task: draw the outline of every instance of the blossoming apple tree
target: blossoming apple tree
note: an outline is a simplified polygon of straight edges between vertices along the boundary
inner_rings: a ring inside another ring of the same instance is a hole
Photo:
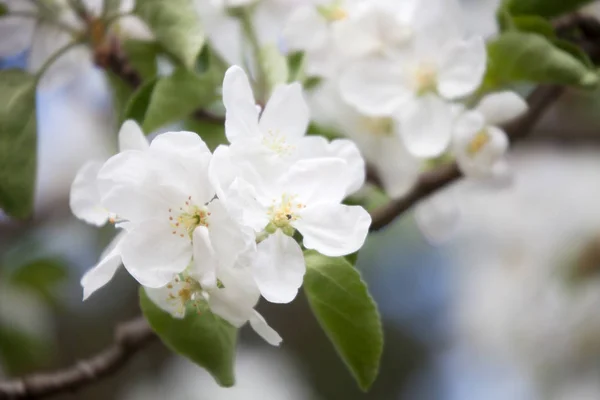
[[[122,267],[140,284],[140,303],[144,319],[122,326],[115,345],[80,366],[0,384],[0,398],[27,398],[68,391],[107,373],[153,338],[159,337],[169,348],[203,366],[222,386],[233,386],[237,329],[247,323],[271,346],[286,345],[282,338],[254,308],[261,298],[284,307],[303,290],[318,321],[361,388],[367,391],[376,378],[384,341],[377,307],[353,264],[370,231],[381,229],[415,204],[418,225],[430,239],[442,240],[456,223],[454,198],[443,188],[460,177],[499,191],[511,173],[504,156],[513,140],[525,135],[565,86],[591,90],[599,85],[596,67],[600,46],[572,13],[589,1],[533,0],[505,0],[497,10],[498,34],[485,38],[466,30],[459,3],[447,0],[173,0],[0,0],[0,57],[28,51],[26,70],[0,70],[0,208],[13,219],[27,218],[32,214],[36,165],[36,92],[63,83],[87,68],[102,68],[112,91],[120,151],[108,159],[86,162],[73,181],[70,196],[71,211],[83,222],[97,226],[114,225],[114,238],[97,263],[80,279],[84,301],[98,290],[110,291],[113,274]],[[372,198],[387,200],[376,208]]]

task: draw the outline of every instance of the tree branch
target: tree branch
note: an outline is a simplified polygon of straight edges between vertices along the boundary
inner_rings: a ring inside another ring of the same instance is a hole
[[[88,384],[96,381],[115,372],[120,368],[136,353],[158,338],[148,325],[144,318],[140,317],[117,326],[115,331],[114,342],[108,347],[89,359],[80,361],[73,365],[62,370],[46,373],[40,373],[9,381],[0,382],[0,400],[36,399],[49,397],[61,393],[74,391]]]
[[[400,215],[408,210],[417,203],[439,190],[458,180],[462,175],[457,164],[453,162],[423,173],[411,191],[403,197],[393,201],[371,212],[372,220],[371,231],[380,230],[392,222]],[[530,133],[533,128],[550,105],[563,93],[564,89],[559,86],[540,86],[534,90],[528,98],[529,109],[526,114],[505,127],[505,131],[512,143],[521,139]]]

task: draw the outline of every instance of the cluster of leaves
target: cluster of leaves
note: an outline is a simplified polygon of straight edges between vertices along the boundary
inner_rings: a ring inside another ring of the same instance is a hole
[[[563,1],[559,0],[504,0],[498,11],[498,22],[502,33],[488,42],[488,68],[482,89],[486,90],[521,82],[544,84],[560,84],[594,89],[598,84],[598,78],[594,65],[587,55],[578,47],[569,42],[558,37],[550,19],[575,10],[590,0]]]

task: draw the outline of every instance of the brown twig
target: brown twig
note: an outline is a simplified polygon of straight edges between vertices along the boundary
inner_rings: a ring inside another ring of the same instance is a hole
[[[0,400],[37,399],[49,397],[61,393],[74,391],[90,383],[98,380],[115,372],[122,366],[136,353],[150,343],[157,339],[157,337],[143,318],[140,317],[118,326],[115,331],[114,342],[108,347],[89,359],[80,361],[73,365],[64,369],[47,373],[38,373],[16,380],[0,382]]]

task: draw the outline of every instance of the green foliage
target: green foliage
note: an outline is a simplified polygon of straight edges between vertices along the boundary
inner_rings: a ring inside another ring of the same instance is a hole
[[[205,36],[192,0],[137,0],[135,12],[139,17],[147,23],[164,49],[174,56],[181,64],[190,70],[194,68],[197,57],[205,42]]]
[[[295,52],[288,55],[287,58],[289,74],[289,81],[299,81],[303,80],[304,76],[304,66],[305,56],[304,52]]]
[[[127,57],[128,62],[130,63],[134,70],[138,72],[144,81],[154,78],[157,74],[157,57],[161,51],[161,46],[156,42],[140,40],[128,39],[123,41],[121,45]]]
[[[335,258],[326,257],[314,251],[305,251],[307,270],[304,280],[304,289],[312,309],[320,324],[357,381],[361,389],[368,390],[377,376],[383,347],[383,336],[380,318],[377,308],[357,270],[343,257]]]
[[[594,0],[505,0],[503,6],[508,11],[513,15],[537,15],[550,18],[559,16],[566,13],[574,11],[588,3],[592,2]]]
[[[268,45],[261,48],[259,56],[261,65],[266,76],[266,82],[269,92],[273,92],[272,91],[276,85],[287,83],[289,75],[288,62],[286,56],[283,55],[273,43],[272,45]]]
[[[8,13],[8,7],[4,4],[0,3],[0,18]]]
[[[224,124],[213,122],[200,120],[192,118],[188,118],[184,123],[183,129],[198,133],[212,152],[221,144],[226,144],[227,140],[225,134]]]
[[[181,68],[174,72],[171,76],[160,78],[155,81],[150,81],[144,85],[135,93],[127,107],[125,117],[137,120],[145,132],[149,133],[165,125],[182,120],[197,109],[205,107],[217,99],[216,86],[212,74],[207,73],[199,75]]]
[[[33,368],[43,366],[50,360],[51,350],[49,343],[39,338],[28,333],[6,325],[0,325],[0,356],[3,366],[9,374],[18,375],[25,373]]]
[[[37,144],[36,129],[36,106],[35,97],[36,81],[35,77],[23,71],[17,70],[5,70],[0,72],[0,126],[0,208],[13,217],[24,218],[30,215],[33,210],[34,192],[36,169],[36,148]]]
[[[235,381],[234,370],[235,351],[237,339],[237,329],[219,317],[211,313],[207,306],[198,312],[195,307],[189,306],[184,319],[176,319],[155,305],[147,296],[142,288],[140,288],[140,303],[143,314],[152,328],[170,349],[188,358],[208,371],[215,379],[218,384],[225,387],[233,386]]]
[[[551,83],[587,87],[594,87],[598,82],[598,78],[596,73],[581,61],[570,53],[558,47],[546,38],[538,34],[513,31],[508,31],[488,43],[488,68],[484,84],[484,88],[488,89],[516,82]]]
[[[128,84],[122,79],[111,71],[107,70],[105,73],[109,86],[112,95],[113,105],[114,110],[119,120],[121,120],[127,106],[129,100],[133,94],[133,90],[129,84]]]
[[[17,287],[32,290],[43,299],[52,304],[57,304],[57,300],[55,294],[56,287],[63,282],[68,276],[68,271],[64,264],[56,260],[50,259],[41,259],[29,263],[18,268],[9,278],[11,284]]]
[[[522,32],[536,33],[542,36],[549,38],[555,38],[556,36],[552,24],[547,20],[541,17],[537,16],[520,16],[512,17],[511,24],[511,28]]]

